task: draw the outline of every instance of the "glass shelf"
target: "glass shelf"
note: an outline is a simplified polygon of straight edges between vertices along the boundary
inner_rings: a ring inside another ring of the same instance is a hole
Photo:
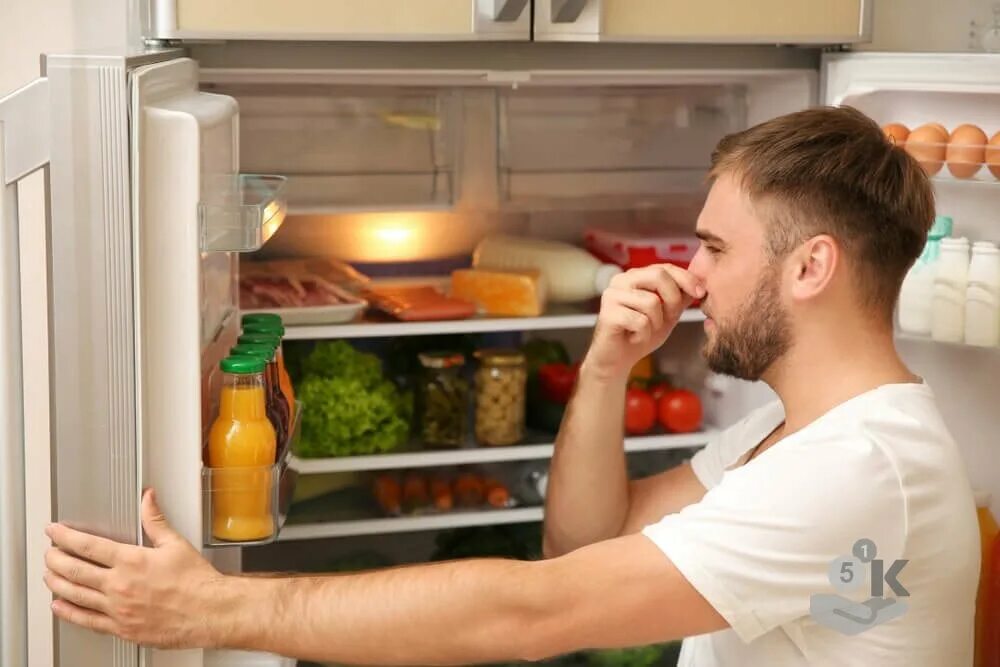
[[[203,509],[203,544],[207,547],[232,546],[252,546],[272,543],[276,540],[288,516],[298,474],[289,464],[293,447],[300,435],[301,425],[302,404],[296,400],[295,415],[286,441],[282,446],[276,462],[266,466],[219,468],[203,467],[202,474]],[[241,517],[245,525],[252,522],[262,527],[259,535],[242,540],[224,539],[216,535],[215,523],[222,525],[225,517],[236,514],[249,515]]]
[[[267,240],[271,238],[281,225],[287,212],[287,203],[285,197],[286,180],[283,176],[250,174],[229,175],[229,174],[205,176],[202,181],[202,200],[199,205],[200,247],[203,252],[252,252],[260,249]]]

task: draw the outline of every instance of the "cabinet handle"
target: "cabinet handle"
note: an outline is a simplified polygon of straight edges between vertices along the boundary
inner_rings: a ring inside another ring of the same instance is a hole
[[[551,0],[551,19],[553,23],[574,23],[580,16],[587,3],[587,0]]]
[[[528,0],[494,0],[494,7],[493,12],[494,20],[498,22],[513,22],[518,20],[526,7]]]

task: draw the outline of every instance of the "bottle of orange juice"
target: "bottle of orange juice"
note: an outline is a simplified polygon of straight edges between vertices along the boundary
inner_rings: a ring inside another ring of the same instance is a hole
[[[264,373],[266,361],[256,356],[231,356],[222,360],[220,366],[224,374],[219,414],[210,430],[208,460],[212,473],[212,534],[217,539],[237,542],[264,539],[273,534],[275,528],[271,505],[272,474],[276,451],[276,433],[266,413]]]
[[[993,550],[1000,530],[996,520],[990,511],[991,497],[989,493],[976,491],[975,497],[980,530],[982,555],[979,585],[977,594],[975,624],[975,650],[974,667],[985,667],[984,656],[986,649],[986,624],[991,593],[991,585]]]
[[[242,317],[243,335],[254,334],[274,335],[277,339],[276,348],[276,358],[278,373],[279,385],[289,405],[289,414],[294,420],[295,406],[294,388],[284,362],[282,342],[285,334],[284,326],[279,315],[266,313],[250,313]]]

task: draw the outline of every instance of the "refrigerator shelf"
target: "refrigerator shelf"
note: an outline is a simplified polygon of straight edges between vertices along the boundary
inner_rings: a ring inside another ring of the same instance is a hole
[[[316,539],[435,530],[464,527],[536,522],[543,520],[544,507],[519,507],[510,509],[497,509],[477,511],[455,511],[444,514],[432,514],[417,516],[363,519],[331,522],[292,524],[287,525],[277,540],[283,542]]]
[[[305,459],[292,456],[289,465],[300,474],[316,474],[415,468],[550,459],[554,449],[553,443],[540,443],[499,447],[473,446],[452,450],[410,451],[378,455],[331,458]],[[658,434],[625,438],[625,452],[638,452],[703,447],[717,434],[713,428],[703,431],[687,434]],[[552,435],[542,436],[551,440]]]
[[[198,208],[201,250],[205,252],[252,252],[260,249],[267,240],[271,238],[281,225],[287,212],[286,189],[286,177],[273,175],[240,174],[206,176],[202,182],[202,199]]]
[[[597,314],[578,307],[561,307],[539,317],[516,317],[502,318],[476,317],[460,320],[408,322],[367,318],[355,323],[317,326],[291,326],[286,328],[286,339],[309,340],[388,337],[491,332],[583,329],[591,328],[596,324]],[[679,322],[704,322],[704,313],[697,309],[686,309]]]
[[[264,545],[274,542],[286,520],[294,493],[298,472],[289,466],[292,448],[300,435],[301,427],[302,402],[296,401],[295,415],[287,439],[282,445],[276,462],[268,466],[250,467],[218,468],[202,467],[203,516],[203,544],[207,547]],[[216,535],[215,524],[217,520],[222,521],[224,515],[235,514],[227,508],[239,507],[242,511],[248,506],[252,508],[248,513],[250,518],[242,517],[246,523],[253,522],[270,527],[270,532],[265,535],[241,540],[225,539]]]
[[[931,344],[956,349],[976,350],[996,353],[1000,353],[1000,347],[975,345],[963,342],[952,342],[936,340],[928,336],[916,334],[911,334],[897,331],[894,336],[898,341]]]

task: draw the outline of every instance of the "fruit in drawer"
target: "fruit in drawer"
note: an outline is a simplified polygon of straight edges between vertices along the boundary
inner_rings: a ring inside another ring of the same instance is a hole
[[[996,132],[990,140],[985,152],[985,161],[991,174],[996,178],[1000,180],[1000,132]]]
[[[934,175],[940,170],[944,162],[949,135],[946,129],[938,123],[928,123],[917,128],[910,133],[906,141],[905,150],[917,160],[928,175]]]
[[[946,159],[948,168],[952,175],[961,179],[969,178],[979,171],[985,158],[985,145],[987,141],[987,136],[980,128],[973,125],[963,124],[956,128],[950,136],[946,152]]]

